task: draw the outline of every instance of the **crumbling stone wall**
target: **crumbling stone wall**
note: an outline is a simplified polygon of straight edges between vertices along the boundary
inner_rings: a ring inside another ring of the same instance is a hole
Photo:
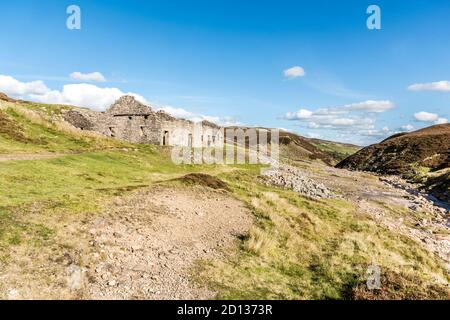
[[[139,102],[130,96],[124,96],[119,99],[105,112],[95,112],[91,110],[82,108],[78,108],[67,111],[63,113],[64,119],[76,127],[85,130],[91,130],[116,139],[128,141],[134,143],[145,143],[161,145],[205,147],[223,146],[224,140],[223,134],[220,127],[210,122],[195,123],[191,121],[183,119],[178,119],[162,111],[155,112],[149,107]]]
[[[64,119],[69,122],[76,127],[83,130],[94,130],[95,126],[94,125],[86,116],[79,112],[74,110],[67,110],[63,115]]]

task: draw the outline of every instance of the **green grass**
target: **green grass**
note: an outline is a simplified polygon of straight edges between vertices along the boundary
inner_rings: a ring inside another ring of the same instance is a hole
[[[63,110],[68,110],[72,108],[70,106],[62,105],[47,104],[31,102],[24,102],[22,105],[28,109],[42,113],[43,113],[49,116],[55,115],[59,115],[61,114]]]
[[[137,146],[132,150],[102,151],[69,155],[45,160],[0,162],[0,261],[7,261],[11,247],[34,248],[51,247],[49,243],[60,245],[65,226],[71,225],[74,220],[89,220],[101,213],[101,207],[115,196],[127,194],[137,188],[146,187],[156,182],[172,179],[191,172],[213,172],[218,169],[214,166],[199,167],[188,165],[174,165],[167,154],[154,146]],[[59,240],[53,239],[59,233]],[[62,242],[72,241],[68,239]]]
[[[342,160],[353,154],[359,150],[359,148],[341,144],[335,143],[318,143],[314,144],[318,149],[324,152],[333,154],[338,160]]]
[[[317,201],[304,198],[293,192],[260,184],[258,178],[261,167],[252,165],[212,166],[174,165],[166,149],[154,146],[134,145],[62,130],[57,126],[26,115],[13,107],[0,109],[20,127],[13,126],[0,135],[0,153],[31,152],[47,152],[70,153],[57,158],[42,160],[0,162],[0,262],[7,264],[12,248],[36,251],[49,249],[57,236],[65,240],[57,245],[69,246],[71,241],[81,241],[81,239],[66,239],[65,227],[76,221],[93,219],[100,211],[101,206],[115,196],[161,181],[168,181],[191,172],[201,172],[216,175],[229,185],[234,196],[245,202],[255,217],[255,224],[239,241],[239,248],[230,259],[200,262],[195,271],[195,277],[199,282],[217,290],[219,298],[234,299],[345,299],[364,277],[367,265],[379,264],[384,272],[399,270],[411,278],[427,283],[436,278],[442,283],[450,280],[440,261],[424,250],[415,242],[388,230],[366,218],[355,215],[352,205],[342,200]],[[32,104],[25,107],[50,113],[58,113],[56,107]],[[398,291],[407,292],[411,287],[399,287]],[[19,138],[14,134],[20,129]]]
[[[223,174],[219,176],[230,185],[238,196],[245,201],[256,217],[256,224],[240,242],[240,253],[225,261],[211,261],[199,263],[194,273],[199,282],[206,283],[219,292],[218,298],[233,299],[343,299],[352,298],[353,289],[364,282],[367,266],[375,264],[380,266],[383,274],[390,274],[394,270],[402,275],[401,279],[408,277],[416,280],[424,286],[423,292],[425,296],[445,293],[441,286],[437,293],[425,285],[438,278],[441,284],[449,281],[449,276],[441,262],[415,242],[388,230],[368,219],[355,215],[352,205],[342,200],[317,201],[304,198],[293,192],[255,184],[257,170],[248,168],[245,172]],[[409,286],[400,287],[396,290],[408,296]]]
[[[22,105],[0,105],[1,118],[3,126],[0,131],[0,153],[10,154],[33,153],[59,153],[59,157],[43,160],[11,161],[0,161],[0,241],[1,257],[5,257],[9,247],[21,245],[26,246],[44,242],[52,238],[52,234],[58,231],[64,221],[70,221],[74,215],[81,214],[80,218],[86,214],[95,213],[99,210],[99,201],[106,201],[112,196],[130,191],[136,188],[146,186],[160,180],[171,179],[189,172],[215,170],[215,166],[206,166],[202,168],[186,165],[176,165],[171,161],[169,151],[155,146],[134,145],[67,129],[49,121],[45,114],[28,113],[28,109],[53,114],[60,112],[57,106],[42,105],[30,103]],[[56,214],[59,218],[51,217]]]
[[[73,196],[91,192],[100,192],[110,189],[147,185],[161,178],[168,179],[184,173],[197,171],[202,168],[189,165],[183,165],[179,166],[172,163],[170,158],[160,153],[156,147],[146,146],[138,146],[137,149],[126,151],[103,151],[62,156],[57,158],[44,160],[0,162],[0,174],[2,181],[0,185],[0,203],[4,206],[11,206],[49,199],[57,199],[69,195]],[[212,170],[215,166],[205,166],[202,170]]]

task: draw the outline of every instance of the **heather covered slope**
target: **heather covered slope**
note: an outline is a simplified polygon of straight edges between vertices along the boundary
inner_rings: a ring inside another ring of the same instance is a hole
[[[403,174],[412,172],[415,166],[425,167],[435,171],[449,166],[450,148],[450,124],[442,124],[422,129],[414,132],[395,135],[379,143],[364,148],[355,154],[347,158],[338,164],[337,167],[358,170],[368,171],[387,174]]]
[[[450,199],[449,186],[449,178],[448,169],[450,166],[450,124],[442,124],[425,128],[414,132],[398,134],[386,139],[380,143],[369,146],[363,149],[339,163],[336,167],[354,170],[369,171],[384,174],[390,174],[399,175],[412,181],[422,184],[424,188],[440,199],[447,201]]]

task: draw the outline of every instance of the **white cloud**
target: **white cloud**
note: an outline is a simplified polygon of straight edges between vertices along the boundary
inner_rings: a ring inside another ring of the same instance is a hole
[[[316,129],[320,128],[320,125],[316,124],[318,123],[313,122],[309,122],[308,124],[308,128],[312,129]]]
[[[442,92],[450,91],[450,81],[447,81],[443,80],[445,81],[440,81],[428,83],[419,83],[408,86],[408,90],[413,91],[444,91]]]
[[[414,116],[416,120],[426,122],[430,122],[437,121],[439,118],[438,114],[421,111],[422,112],[415,113]]]
[[[438,114],[421,111],[422,112],[415,113],[414,116],[416,120],[424,122],[433,122],[433,124],[443,124],[448,123],[448,119],[443,117],[440,117]]]
[[[232,126],[243,125],[230,117],[226,117],[210,116],[199,114],[193,113],[184,109],[179,107],[167,106],[158,106],[156,110],[162,110],[173,116],[177,118],[181,118],[189,120],[196,122],[199,122],[204,120],[215,123],[219,125],[226,126]]]
[[[386,100],[381,100],[377,101],[373,100],[367,100],[367,101],[356,103],[335,107],[320,108],[313,111],[308,110],[303,108],[295,112],[289,112],[284,115],[284,119],[289,120],[293,120],[307,123],[307,127],[312,129],[325,128],[342,130],[345,127],[351,127],[368,130],[374,129],[374,121],[373,116],[369,116],[369,113],[380,113],[385,112],[393,108],[394,104],[390,101]]]
[[[402,126],[399,128],[403,131],[410,131],[414,130],[414,126],[411,125],[411,124],[407,124]]]
[[[70,74],[70,77],[75,80],[90,82],[105,82],[106,80],[104,76],[99,72],[85,73],[78,72],[74,72]]]
[[[27,99],[43,103],[56,104],[63,104],[89,108],[96,111],[104,111],[120,97],[126,95],[134,96],[137,100],[147,105],[148,103],[145,98],[138,94],[131,92],[124,92],[117,88],[102,88],[92,84],[83,83],[63,85],[62,90],[50,90],[41,80],[25,83],[17,80],[9,76],[0,75],[0,91],[16,98]],[[194,121],[201,121],[206,120],[223,126],[242,125],[241,123],[236,121],[230,117],[209,116],[190,112],[182,108],[155,104],[157,110],[163,110],[175,117],[182,118]]]
[[[13,97],[20,98],[32,94],[42,94],[48,92],[49,88],[41,81],[22,82],[10,76],[0,75],[0,92],[2,92]]]
[[[367,100],[367,101],[351,104],[343,106],[343,108],[348,110],[355,111],[359,111],[372,112],[379,113],[387,111],[395,107],[394,106],[394,105],[391,101],[387,100],[377,100],[379,101],[371,100]]]
[[[440,117],[433,123],[436,124],[444,124],[448,123],[448,119],[441,117]]]
[[[132,95],[139,101],[146,103],[146,100],[141,96],[135,93],[130,92],[126,93],[117,88],[103,88],[90,84],[82,84],[72,84],[64,85],[62,91],[55,90],[49,91],[43,94],[33,94],[29,95],[33,100],[44,103],[65,104],[91,108],[92,109],[98,111],[103,111],[123,95]]]
[[[284,76],[289,79],[293,79],[299,77],[301,77],[305,75],[305,72],[303,68],[299,66],[295,66],[288,69],[284,70]]]
[[[361,144],[365,144],[368,142],[374,142],[387,137],[395,133],[388,127],[376,128],[376,124],[377,114],[386,112],[395,107],[394,103],[388,100],[367,100],[361,102],[332,107],[319,108],[315,110],[301,109],[296,112],[289,112],[284,115],[284,119],[288,120],[295,121],[300,125],[313,130],[317,130],[324,134],[329,138],[332,136],[339,140]]]
[[[26,99],[31,99],[38,102],[47,103],[67,104],[72,105],[91,108],[98,111],[103,111],[116,100],[122,96],[127,94],[135,96],[137,100],[145,103],[145,99],[141,96],[132,92],[126,93],[117,88],[103,88],[90,84],[81,83],[64,85],[62,91],[56,90],[50,90],[41,80],[29,82],[22,82],[10,76],[0,75],[0,91],[15,98]]]
[[[320,139],[321,137],[321,135],[317,133],[309,132],[308,131],[305,135],[306,137],[314,139]]]
[[[360,122],[358,121],[361,119],[353,118],[329,118],[322,122],[325,124],[327,124],[333,126],[353,126]]]
[[[313,113],[314,112],[305,109],[301,109],[296,112],[288,112],[285,116],[286,119],[289,120],[295,120],[306,119],[310,118]]]

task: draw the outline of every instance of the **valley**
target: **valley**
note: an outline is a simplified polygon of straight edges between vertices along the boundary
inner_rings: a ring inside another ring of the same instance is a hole
[[[0,281],[0,297],[4,299],[355,299],[449,299],[450,237],[448,209],[407,184],[379,172],[372,173],[335,168],[337,155],[289,133],[281,142],[281,169],[278,176],[269,180],[260,173],[265,165],[175,165],[170,158],[170,147],[123,142],[72,127],[60,119],[59,106],[2,99],[0,103]],[[366,286],[368,268],[374,265],[380,267],[382,288],[370,291]]]

